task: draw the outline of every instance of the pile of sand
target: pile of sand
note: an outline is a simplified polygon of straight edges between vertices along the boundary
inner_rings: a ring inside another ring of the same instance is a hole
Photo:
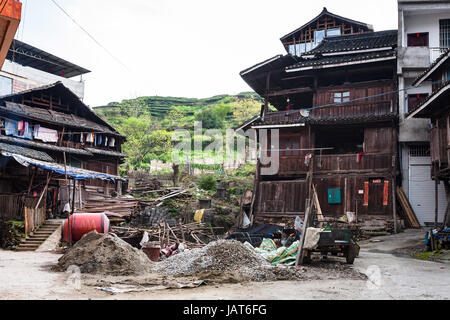
[[[233,240],[221,240],[211,243],[200,249],[195,249],[178,254],[158,263],[154,267],[154,271],[164,273],[165,275],[186,276],[194,275],[203,278],[214,278],[214,280],[224,280],[224,282],[253,281],[300,279],[302,276],[298,271],[293,268],[287,268],[283,266],[274,267],[261,256],[249,249],[240,242]]]
[[[143,252],[133,247],[114,234],[108,234],[104,235],[93,231],[85,236],[79,241],[64,255],[58,260],[58,269],[64,271],[73,265],[78,266],[82,273],[104,274],[113,275],[139,275],[147,273],[151,270],[153,263]]]

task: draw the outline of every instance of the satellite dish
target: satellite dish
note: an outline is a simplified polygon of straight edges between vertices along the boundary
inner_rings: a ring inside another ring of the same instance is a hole
[[[310,111],[306,109],[302,109],[301,108],[300,113],[303,117],[309,117]]]

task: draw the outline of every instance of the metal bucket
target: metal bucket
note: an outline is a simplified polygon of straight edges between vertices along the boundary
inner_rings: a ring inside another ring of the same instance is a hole
[[[142,248],[142,250],[147,256],[151,261],[158,262],[160,258],[161,249],[160,244],[159,242],[149,242],[145,244],[144,244]]]

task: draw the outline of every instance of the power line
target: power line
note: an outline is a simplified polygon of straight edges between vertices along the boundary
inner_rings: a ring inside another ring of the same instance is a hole
[[[116,57],[104,46],[97,40],[84,28],[73,18],[69,15],[70,14],[55,1],[57,0],[51,0],[65,15],[85,33],[100,47],[127,70],[130,71],[130,70],[121,60]]]

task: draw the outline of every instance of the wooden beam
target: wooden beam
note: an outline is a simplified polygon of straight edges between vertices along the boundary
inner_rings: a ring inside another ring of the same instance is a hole
[[[288,90],[273,91],[268,93],[267,96],[270,97],[280,96],[297,94],[301,93],[305,93],[312,92],[313,90],[312,88],[308,87],[301,87],[303,88],[286,89]]]

